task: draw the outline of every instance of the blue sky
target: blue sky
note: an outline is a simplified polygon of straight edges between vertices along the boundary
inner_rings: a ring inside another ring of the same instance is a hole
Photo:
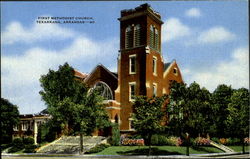
[[[41,90],[39,79],[42,74],[46,74],[49,69],[57,69],[59,65],[67,62],[76,69],[82,72],[89,73],[97,64],[101,63],[112,71],[116,71],[117,61],[116,63],[119,47],[119,23],[120,11],[124,9],[132,9],[144,3],[143,1],[117,2],[112,1],[106,2],[68,2],[1,2],[1,92],[2,96],[14,104],[18,105],[20,113],[37,113],[46,107],[38,92]],[[147,1],[155,11],[159,12],[164,22],[162,29],[162,51],[165,62],[169,62],[176,59],[181,71],[185,82],[189,84],[195,81],[212,92],[218,84],[225,84],[230,85],[234,88],[249,87],[249,65],[248,26],[248,1],[244,0],[237,1],[152,1]],[[95,24],[37,24],[36,21],[39,16],[80,17],[93,17]]]

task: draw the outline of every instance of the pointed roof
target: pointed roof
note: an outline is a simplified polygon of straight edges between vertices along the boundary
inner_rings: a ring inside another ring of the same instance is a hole
[[[83,73],[75,69],[74,70],[74,76],[79,78],[84,79],[89,75],[84,73]]]
[[[181,73],[177,63],[175,59],[173,60],[171,61],[173,62],[168,63],[164,63],[164,70],[163,77],[166,77],[169,73],[173,72],[170,70],[174,70],[172,69],[177,68],[178,74],[178,75],[181,79],[183,81]]]
[[[118,73],[114,73],[110,71],[104,66],[102,64],[98,64],[92,71],[84,80],[84,82],[86,82],[91,79],[91,77],[99,70],[97,69],[101,69],[105,71],[105,72],[109,74],[116,79],[118,79],[117,74]]]

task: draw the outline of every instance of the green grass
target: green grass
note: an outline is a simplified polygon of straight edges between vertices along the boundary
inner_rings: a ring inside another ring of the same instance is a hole
[[[103,152],[96,153],[96,155],[147,155],[148,153],[148,146],[111,146],[102,151]],[[167,146],[153,146],[152,149],[152,155],[185,155],[186,153],[186,147]],[[199,147],[197,148],[190,148],[189,152],[191,153],[189,154],[200,154],[213,153],[217,153],[224,152],[214,147]]]
[[[229,147],[235,151],[238,152],[242,152],[242,146],[227,146]],[[247,152],[248,151],[249,153],[250,149],[250,146],[245,146],[245,151]]]

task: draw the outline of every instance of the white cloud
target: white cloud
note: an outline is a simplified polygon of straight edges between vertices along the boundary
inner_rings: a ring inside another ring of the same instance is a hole
[[[164,42],[174,40],[187,36],[191,34],[191,29],[187,26],[182,23],[178,18],[171,18],[167,20],[163,26],[162,31],[162,41]]]
[[[52,24],[48,23],[44,24],[38,24],[34,22],[33,25],[28,28],[26,28],[19,22],[14,21],[7,25],[3,32],[1,33],[2,43],[3,44],[13,44],[18,42],[31,43],[42,40],[55,39],[55,38],[60,39],[71,38],[75,36],[75,32],[69,29],[61,27],[57,24]]]
[[[105,62],[106,59],[111,61],[116,61],[116,52],[118,44],[118,39],[106,39],[103,41],[95,41],[85,36],[75,36],[70,44],[64,48],[60,50],[50,50],[43,48],[39,47],[31,48],[18,55],[14,55],[6,52],[2,54],[1,63],[2,97],[10,99],[10,101],[19,106],[21,113],[35,113],[44,108],[44,103],[40,101],[40,96],[38,92],[41,90],[39,81],[40,75],[48,73],[49,68],[57,71],[59,65],[61,65],[67,62],[74,67],[77,66],[76,68],[80,71],[87,72],[91,71],[99,62]],[[20,35],[25,39],[34,39],[33,35],[28,34],[24,33],[26,34]],[[50,26],[47,31],[51,33],[51,35],[55,28]],[[66,30],[62,26],[57,26],[59,31]],[[67,29],[69,37],[74,31]],[[109,63],[109,67],[112,67],[116,65],[116,63]],[[59,37],[59,32],[53,33],[55,38],[57,38],[57,33]],[[9,35],[12,34],[14,33],[9,32]]]
[[[230,41],[234,39],[235,39],[236,36],[232,33],[223,27],[221,26],[216,26],[211,28],[206,31],[201,32],[197,40],[198,40],[199,43],[209,44],[221,42],[225,42]]]
[[[196,8],[192,8],[188,10],[185,12],[185,15],[188,17],[193,17],[197,18],[201,16],[201,12],[200,9]]]
[[[230,61],[223,61],[214,66],[210,67],[212,68],[208,70],[194,70],[188,69],[186,69],[191,71],[189,71],[183,72],[184,77],[187,77],[187,83],[191,83],[195,81],[201,85],[208,89],[212,92],[219,84],[225,84],[230,85],[234,88],[240,88],[242,87],[249,88],[249,53],[248,48],[237,48],[232,52]]]

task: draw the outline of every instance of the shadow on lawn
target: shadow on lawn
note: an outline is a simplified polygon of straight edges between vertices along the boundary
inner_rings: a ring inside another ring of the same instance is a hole
[[[126,151],[118,151],[117,153],[120,155],[148,155],[149,149],[150,148],[138,148],[138,149]],[[177,152],[170,152],[165,150],[161,150],[157,148],[151,148],[151,155],[181,155],[181,153]]]
[[[196,146],[192,146],[193,149],[199,151],[201,151],[209,153],[217,153],[218,151],[218,150],[222,152],[225,152],[218,149],[217,151],[212,149],[208,149],[208,147],[202,147]]]

